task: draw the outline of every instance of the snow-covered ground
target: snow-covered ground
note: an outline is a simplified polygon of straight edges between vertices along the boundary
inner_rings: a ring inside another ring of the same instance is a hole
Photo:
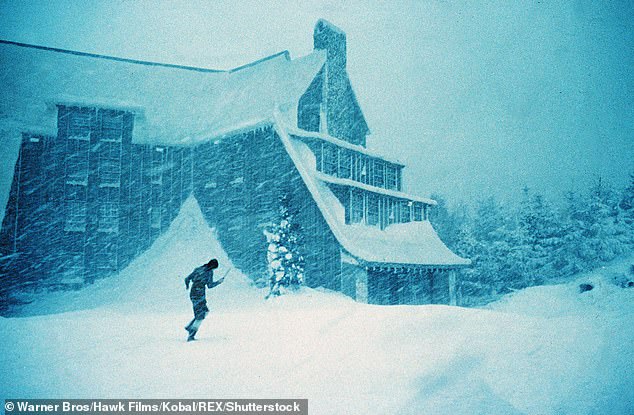
[[[634,258],[570,284],[529,288],[509,296],[483,310],[444,306],[400,306],[386,307],[358,304],[338,294],[307,289],[298,294],[264,301],[265,292],[252,287],[245,276],[232,270],[225,283],[207,294],[212,312],[202,326],[196,342],[186,343],[184,326],[191,317],[190,302],[182,280],[194,267],[215,255],[221,261],[220,275],[231,265],[202,218],[196,202],[191,198],[169,231],[119,275],[79,292],[49,294],[49,300],[32,303],[26,311],[36,316],[21,318],[0,318],[0,396],[36,398],[308,398],[310,414],[634,414],[634,289],[624,289],[612,284],[609,277]],[[596,285],[592,291],[579,294],[578,283],[588,281]]]

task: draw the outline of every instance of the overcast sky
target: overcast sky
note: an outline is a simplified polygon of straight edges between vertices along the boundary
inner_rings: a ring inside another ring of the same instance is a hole
[[[622,187],[634,165],[634,2],[630,1],[437,1],[201,1],[28,1],[0,0],[0,39],[138,59],[223,69],[234,67],[286,49],[294,58],[312,51],[312,28],[319,17],[327,18],[348,34],[348,71],[372,132],[368,147],[407,163],[406,188],[416,194],[444,193],[453,202],[473,200],[491,194],[504,199],[518,198],[525,185],[552,198],[569,189],[584,189],[599,175]]]

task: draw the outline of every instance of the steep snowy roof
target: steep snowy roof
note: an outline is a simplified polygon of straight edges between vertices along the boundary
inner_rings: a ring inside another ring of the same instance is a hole
[[[220,71],[123,59],[0,41],[0,82],[3,86],[3,95],[0,101],[0,129],[56,133],[56,104],[85,105],[128,110],[135,112],[134,141],[140,143],[173,144],[197,143],[236,129],[242,125],[270,118],[275,108],[293,115],[300,97],[308,87],[325,62],[325,51],[316,51],[302,58],[291,60],[288,52],[283,52],[230,71]]]
[[[345,224],[345,215],[344,208],[316,169],[315,156],[306,143],[300,140],[291,138],[281,122],[277,121],[274,125],[288,153],[294,162],[307,187],[313,196],[334,235],[346,251],[356,258],[370,265],[374,264],[397,265],[401,264],[435,266],[442,267],[467,266],[472,262],[455,254],[442,242],[429,222],[413,222],[390,225],[384,231],[374,227],[357,224],[351,225]],[[408,196],[399,192],[399,196],[432,203],[432,200]]]

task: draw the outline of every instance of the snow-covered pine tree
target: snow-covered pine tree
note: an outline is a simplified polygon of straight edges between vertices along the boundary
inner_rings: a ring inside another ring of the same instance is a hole
[[[278,223],[272,226],[265,232],[268,241],[267,256],[270,290],[266,298],[273,296],[278,296],[290,289],[297,289],[303,283],[304,271],[303,238],[300,225],[298,224],[292,211],[288,196],[282,196],[279,201]]]
[[[498,203],[492,196],[478,202],[473,219],[474,224],[471,228],[476,242],[477,261],[474,261],[475,269],[473,282],[486,289],[487,293],[481,293],[485,296],[495,297],[500,293],[508,292],[508,287],[513,285],[514,275],[515,269],[503,263],[509,259],[512,247],[509,243],[509,216],[506,208]]]
[[[620,225],[620,221],[617,195],[607,183],[599,178],[588,195],[582,222],[582,235],[584,244],[582,252],[584,260],[594,266],[599,262],[609,261],[625,251],[624,232]]]
[[[525,187],[523,197],[518,214],[518,235],[525,252],[524,257],[526,273],[523,278],[526,286],[536,285],[553,278],[557,273],[556,254],[562,247],[564,242],[561,222],[556,211],[541,195],[530,193],[529,189]]]
[[[630,174],[630,180],[628,186],[623,191],[619,205],[623,218],[623,226],[627,236],[626,240],[630,247],[630,248],[634,248],[634,172]]]

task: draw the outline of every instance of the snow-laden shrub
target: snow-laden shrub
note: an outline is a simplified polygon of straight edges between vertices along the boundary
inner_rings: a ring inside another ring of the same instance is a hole
[[[304,255],[302,254],[303,240],[301,229],[292,212],[287,197],[282,197],[280,201],[279,214],[279,223],[271,226],[265,233],[268,245],[267,250],[267,258],[270,290],[267,297],[281,295],[290,290],[297,289],[303,283],[304,273]]]

